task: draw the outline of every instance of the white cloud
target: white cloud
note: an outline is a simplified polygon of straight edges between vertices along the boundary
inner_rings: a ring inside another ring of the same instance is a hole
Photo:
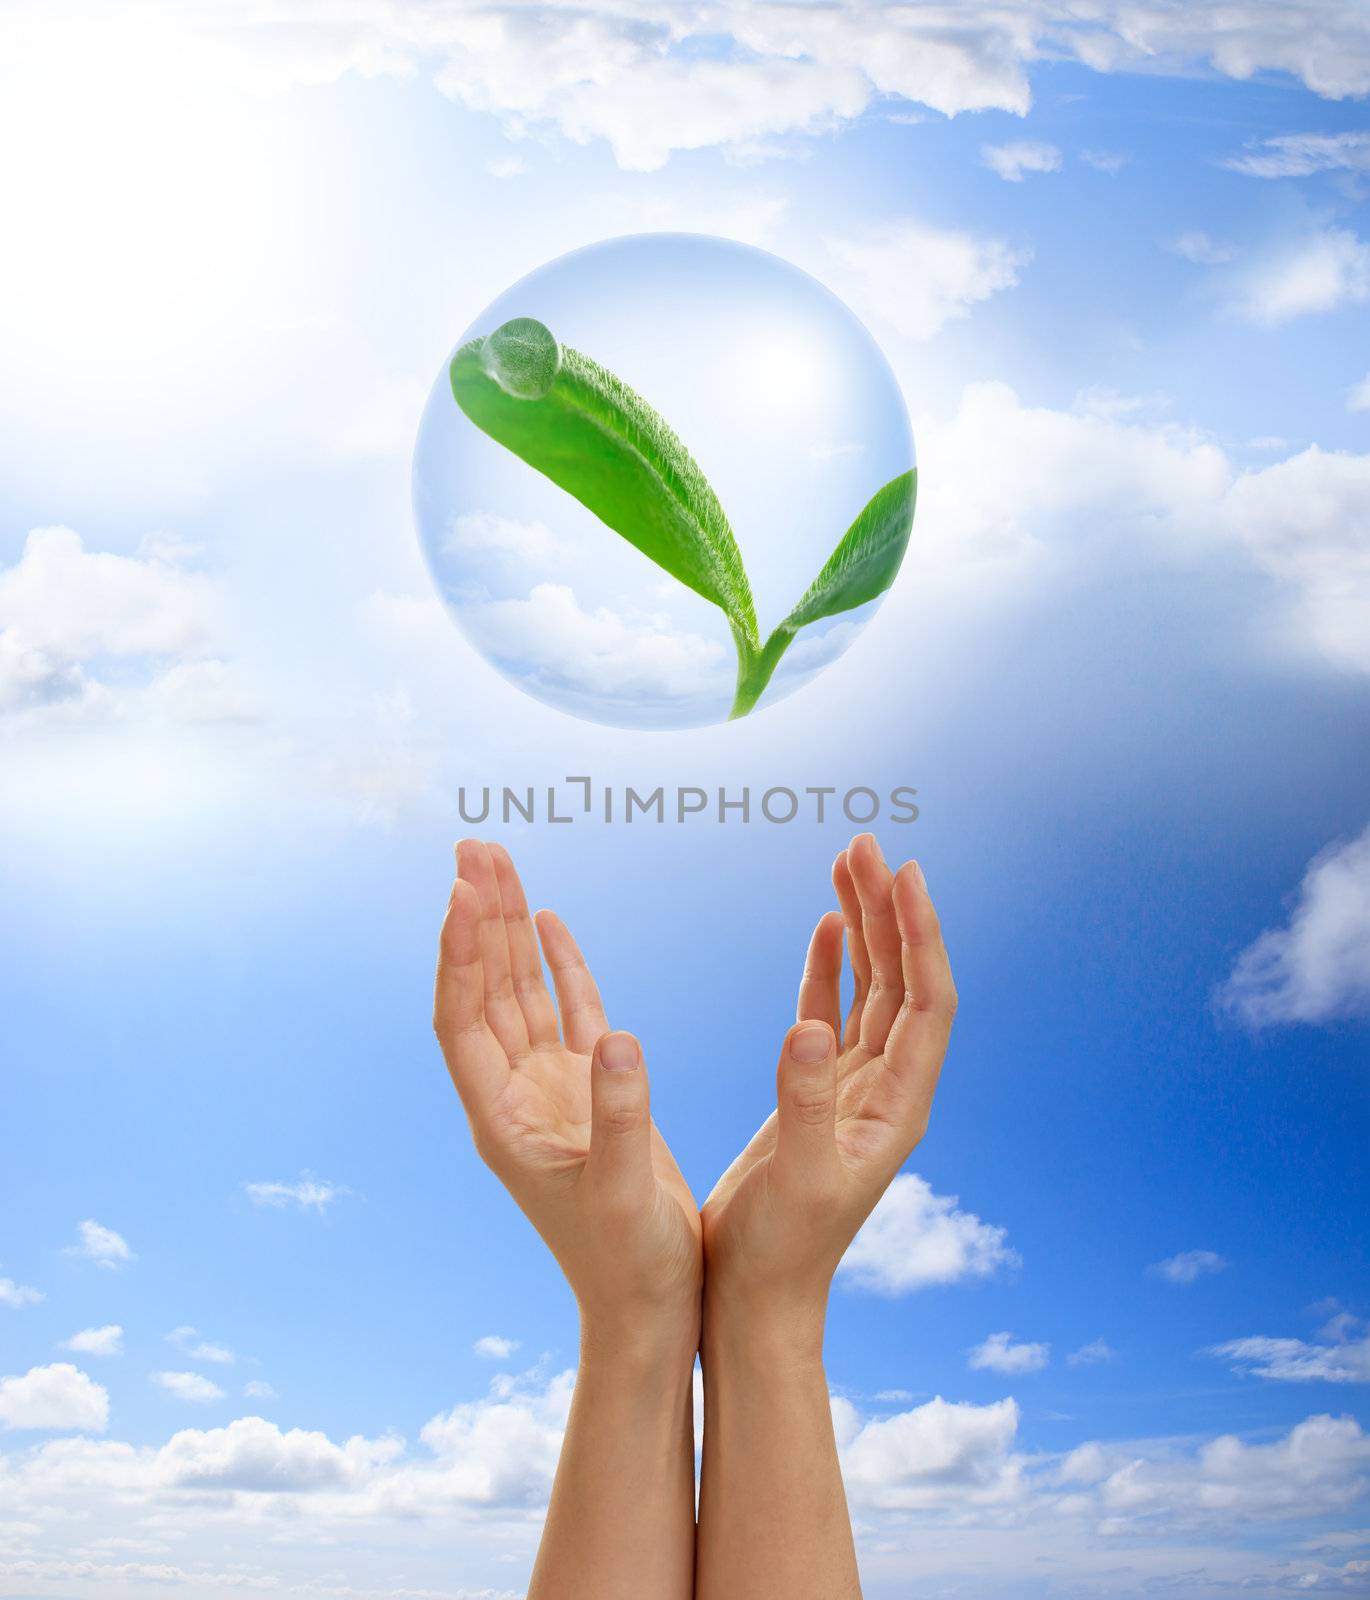
[[[1014,1342],[1011,1333],[1005,1331],[992,1334],[968,1353],[968,1366],[973,1370],[988,1370],[1008,1374],[1026,1374],[1043,1370],[1049,1364],[1050,1346],[1044,1343]]]
[[[1062,166],[1061,152],[1057,147],[1048,143],[1033,141],[1019,141],[998,145],[987,144],[980,147],[983,163],[1005,181],[1021,182],[1027,174],[1058,172]]]
[[[958,1209],[958,1197],[935,1195],[926,1181],[913,1173],[897,1175],[848,1249],[838,1270],[852,1286],[894,1296],[933,1285],[989,1276],[1001,1267],[1018,1264],[1018,1256],[1008,1247],[1006,1229],[982,1221],[977,1215]]]
[[[951,114],[991,108],[1022,115],[1031,107],[1030,68],[1041,59],[1073,59],[1102,74],[1132,70],[1190,72],[1201,63],[1238,80],[1269,70],[1291,73],[1316,94],[1335,99],[1370,91],[1370,49],[1364,17],[1351,1],[1275,8],[1255,3],[1225,7],[1220,17],[1203,7],[1158,7],[1141,0],[1109,0],[1081,16],[1048,0],[1031,0],[1007,9],[979,1],[956,7],[953,26],[939,9],[858,3],[840,7],[758,5],[754,0],[621,0],[615,4],[455,7],[429,0],[395,5],[362,5],[312,18],[280,2],[260,15],[287,19],[289,27],[225,30],[205,25],[217,72],[265,88],[330,80],[349,72],[402,76],[429,66],[439,89],[472,109],[497,116],[514,136],[545,127],[580,145],[603,139],[626,169],[653,170],[675,151],[718,147],[742,160],[786,146],[781,141],[842,126],[884,96]]]
[[[479,648],[519,676],[556,683],[572,690],[636,700],[729,694],[735,669],[723,641],[679,629],[667,614],[621,614],[606,607],[586,610],[568,585],[539,582],[525,599],[492,600],[463,609],[463,624]]]
[[[20,1285],[8,1277],[0,1277],[0,1304],[13,1309],[22,1309],[40,1302],[45,1298],[42,1292],[29,1286]]]
[[[243,1393],[246,1398],[269,1400],[277,1398],[277,1392],[272,1384],[265,1380],[255,1379],[247,1382],[244,1386]]]
[[[1151,1273],[1174,1285],[1189,1285],[1202,1277],[1211,1275],[1226,1269],[1230,1263],[1212,1250],[1197,1249],[1182,1252],[1153,1264],[1150,1269]]]
[[[487,171],[497,179],[506,180],[526,174],[529,169],[528,164],[520,157],[511,155],[493,159],[487,163]]]
[[[893,1510],[923,1510],[954,1506],[966,1511],[1018,1498],[1023,1488],[1023,1462],[1012,1451],[1020,1410],[1011,1398],[984,1405],[948,1402],[938,1397],[914,1409],[853,1427],[849,1419],[841,1455],[845,1477],[855,1505]]]
[[[1210,1354],[1231,1360],[1235,1368],[1262,1377],[1286,1381],[1370,1382],[1370,1335],[1359,1339],[1322,1343],[1289,1338],[1249,1336],[1212,1346]]]
[[[1369,826],[1355,840],[1329,847],[1310,863],[1300,887],[1297,903],[1286,926],[1266,930],[1238,957],[1231,975],[1219,992],[1220,1002],[1246,1025],[1256,1028],[1282,1023],[1317,1023],[1365,1013],[1370,1007],[1370,830]]]
[[[178,1570],[194,1569],[190,1588],[316,1586],[330,1581],[340,1542],[348,1548],[350,1600],[379,1600],[394,1592],[396,1548],[403,1546],[406,1592],[450,1596],[454,1557],[474,1600],[506,1600],[499,1575],[530,1562],[565,1427],[573,1375],[498,1378],[487,1395],[434,1417],[411,1450],[399,1438],[338,1438],[247,1416],[213,1429],[182,1428],[160,1447],[82,1439],[50,1441],[7,1457],[0,1466],[10,1531],[0,1559],[18,1559],[28,1586],[74,1554],[69,1544],[54,1546],[48,1528],[79,1526],[86,1579],[110,1575],[100,1561],[145,1563],[169,1583],[162,1530],[174,1523]],[[1279,1593],[1287,1561],[1271,1526],[1282,1519],[1298,1530],[1297,1572],[1323,1567],[1308,1550],[1323,1518],[1344,1517],[1366,1495],[1370,1440],[1350,1418],[1311,1417],[1284,1435],[1254,1445],[1235,1437],[1088,1442],[1064,1456],[1025,1451],[1018,1440],[1019,1407],[1010,1397],[982,1406],[938,1398],[891,1415],[869,1416],[847,1399],[833,1397],[832,1412],[848,1493],[875,1590],[906,1594],[915,1580],[967,1592],[1016,1594],[1021,1572],[1049,1553],[1054,1583],[1138,1598],[1166,1585],[1206,1600],[1232,1587]],[[1254,1554],[1240,1533],[1248,1525],[1262,1533]],[[1207,1576],[1195,1585],[1196,1559]]]
[[[256,1205],[278,1209],[294,1206],[302,1210],[312,1210],[321,1214],[338,1199],[348,1195],[352,1192],[345,1186],[303,1174],[299,1180],[293,1183],[278,1181],[246,1181],[243,1186],[250,1200]]]
[[[107,1391],[70,1363],[55,1363],[45,1366],[31,1368],[25,1375],[0,1377],[0,1426],[16,1430],[76,1430],[102,1432],[107,1427],[109,1407]]]
[[[123,1330],[120,1325],[113,1324],[97,1327],[91,1327],[79,1331],[63,1342],[63,1348],[75,1353],[102,1356],[112,1356],[122,1354],[122,1342]]]
[[[1370,171],[1370,132],[1358,130],[1332,134],[1295,134],[1278,136],[1261,141],[1259,148],[1242,156],[1230,158],[1225,164],[1234,171],[1261,178],[1300,177],[1327,171]]]
[[[1237,254],[1236,247],[1228,242],[1216,239],[1202,230],[1193,230],[1180,235],[1170,242],[1169,248],[1175,253],[1198,265],[1220,265],[1233,260]]]
[[[455,516],[443,544],[444,550],[467,561],[492,560],[520,568],[527,566],[542,571],[562,557],[562,547],[543,522],[526,522],[504,517],[493,511],[481,510]]]
[[[216,1384],[199,1373],[184,1371],[161,1371],[153,1374],[153,1381],[166,1392],[181,1400],[196,1403],[209,1403],[224,1398],[224,1391]]]
[[[1339,668],[1370,673],[1370,545],[1360,533],[1370,520],[1370,455],[1330,453],[1313,446],[1282,461],[1242,470],[1200,430],[1120,412],[1104,416],[1088,395],[1072,412],[1025,406],[1007,384],[990,382],[967,385],[954,418],[916,420],[926,480],[919,507],[920,536],[909,556],[925,578],[962,585],[978,605],[994,589],[1018,598],[1035,568],[1044,582],[1053,570],[1144,546],[1150,558],[1189,564],[1235,551],[1278,584],[1287,601],[1275,614],[1274,644],[1317,653]]]
[[[192,1359],[219,1364],[233,1364],[236,1358],[233,1351],[223,1346],[200,1339],[196,1327],[184,1325],[174,1329],[166,1335],[167,1340],[183,1351]]]
[[[0,714],[87,697],[111,664],[138,663],[144,682],[155,682],[162,671],[185,658],[204,656],[216,639],[219,600],[216,588],[206,576],[185,570],[170,545],[152,546],[149,554],[132,556],[87,551],[78,535],[67,527],[48,527],[30,531],[17,564],[0,570]]]
[[[1309,234],[1277,250],[1253,265],[1237,284],[1231,308],[1244,318],[1259,325],[1277,326],[1303,315],[1328,312],[1370,300],[1370,245],[1348,229],[1328,227]]]
[[[972,307],[1017,284],[1019,271],[1030,258],[1030,251],[1013,249],[1004,241],[904,219],[828,240],[827,248],[841,275],[837,286],[859,308],[883,320],[899,333],[918,340],[931,339],[949,322],[967,317]]]
[[[483,1358],[498,1361],[507,1360],[520,1346],[521,1342],[497,1335],[487,1335],[476,1340],[472,1346],[473,1352]]]
[[[1347,409],[1356,412],[1370,410],[1370,372],[1367,375],[1349,388],[1347,392],[1346,401]]]
[[[1116,151],[1089,149],[1080,149],[1079,154],[1080,159],[1093,168],[1112,176],[1117,174],[1131,160],[1128,154]]]
[[[1078,1348],[1067,1356],[1068,1363],[1073,1366],[1101,1364],[1116,1359],[1117,1353],[1104,1339],[1099,1338]]]
[[[67,1248],[67,1254],[87,1260],[105,1270],[115,1270],[135,1262],[137,1258],[121,1235],[91,1219],[78,1223],[79,1244]]]

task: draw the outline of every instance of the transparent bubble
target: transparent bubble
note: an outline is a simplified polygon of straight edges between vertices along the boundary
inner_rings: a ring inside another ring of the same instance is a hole
[[[505,391],[538,397],[558,371],[558,347],[576,349],[627,384],[664,418],[694,458],[725,511],[746,568],[761,642],[796,605],[872,495],[915,463],[910,425],[898,384],[873,339],[852,313],[817,281],[770,253],[699,235],[651,234],[613,240],[562,256],[515,284],[480,315],[458,342],[500,333]],[[727,720],[737,691],[738,651],[728,617],[554,482],[476,425],[454,400],[448,362],[437,375],[421,423],[412,473],[416,519],[427,562],[444,602],[468,639],[500,672],[536,698],[580,717],[623,727],[668,729]],[[756,704],[763,708],[800,687],[848,647],[880,602],[876,597],[799,628]]]

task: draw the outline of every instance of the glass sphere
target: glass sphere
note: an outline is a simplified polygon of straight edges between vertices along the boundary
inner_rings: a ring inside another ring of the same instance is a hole
[[[564,255],[520,280],[481,313],[455,348],[483,335],[486,367],[498,368],[504,395],[538,403],[568,346],[622,381],[662,417],[697,464],[728,520],[744,565],[761,642],[793,610],[872,496],[915,465],[912,434],[898,383],[874,340],[849,309],[815,279],[768,252],[703,235],[649,234],[616,239]],[[666,730],[725,721],[737,707],[739,650],[728,614],[468,416],[454,397],[450,357],[436,377],[421,422],[413,468],[414,513],[429,569],[447,608],[472,645],[506,677],[535,697],[576,716],[623,727]],[[881,600],[879,595],[798,627],[755,703],[762,708],[799,688],[848,647]]]

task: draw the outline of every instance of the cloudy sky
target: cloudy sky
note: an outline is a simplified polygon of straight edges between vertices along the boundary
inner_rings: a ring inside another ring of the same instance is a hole
[[[542,1249],[475,1157],[428,1031],[429,981],[463,787],[550,785],[918,789],[919,820],[877,824],[887,855],[919,854],[944,915],[963,1007],[932,1131],[850,1254],[834,1296],[828,1358],[835,1413],[870,1597],[1364,1594],[1370,1586],[1370,1306],[1365,1243],[1370,870],[1370,25],[1358,3],[696,4],[18,4],[0,23],[0,347],[0,773],[5,1110],[0,1130],[0,1593],[32,1600],[242,1593],[501,1600],[521,1595],[568,1406],[574,1311]],[[562,252],[618,233],[702,230],[773,249],[839,293],[885,349],[914,419],[921,479],[915,539],[896,589],[853,647],[807,689],[739,724],[664,735],[600,729],[523,696],[468,644],[437,603],[412,525],[409,468],[424,398],[452,342],[514,280]],[[713,820],[501,824],[538,902],[557,906],[586,944],[616,1023],[643,1036],[660,1121],[702,1192],[762,1117],[804,947],[846,822]]]

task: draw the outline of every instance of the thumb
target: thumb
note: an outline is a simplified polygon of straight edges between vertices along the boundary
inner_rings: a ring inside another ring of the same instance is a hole
[[[837,1164],[836,1125],[836,1047],[833,1029],[826,1023],[809,1020],[795,1025],[788,1033],[777,1072],[777,1142],[772,1164],[778,1183],[799,1190],[811,1189],[832,1176]]]
[[[648,1083],[639,1042],[632,1034],[620,1031],[603,1034],[595,1045],[591,1066],[591,1138],[585,1173],[588,1179],[607,1193],[626,1197],[642,1193],[651,1180],[651,1129]]]

